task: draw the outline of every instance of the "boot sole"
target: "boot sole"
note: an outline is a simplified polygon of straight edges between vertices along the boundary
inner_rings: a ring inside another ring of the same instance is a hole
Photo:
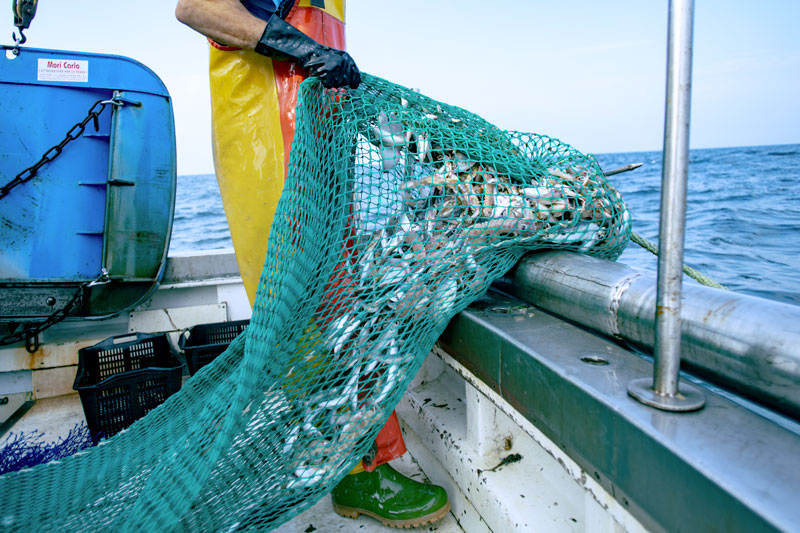
[[[343,506],[334,503],[333,506],[334,511],[341,516],[348,518],[356,518],[361,514],[369,516],[381,522],[383,525],[394,528],[414,528],[433,523],[442,519],[451,509],[449,500],[443,507],[425,516],[413,519],[399,520],[392,520],[388,519],[368,510]]]

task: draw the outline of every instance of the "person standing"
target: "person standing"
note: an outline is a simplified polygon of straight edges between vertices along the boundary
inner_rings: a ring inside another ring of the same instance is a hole
[[[345,0],[282,0],[277,5],[271,0],[179,0],[176,9],[177,19],[207,37],[210,44],[210,71],[214,165],[238,263],[248,297],[252,306],[266,255],[267,239],[286,175],[294,131],[295,109],[300,83],[309,75],[319,77],[325,88],[358,87],[360,74],[354,61],[345,50]],[[392,413],[377,437],[371,454],[335,487],[331,493],[334,510],[341,515],[356,518],[360,513],[372,516],[386,525],[398,527],[414,527],[434,522],[445,516],[450,508],[446,493],[442,487],[420,483],[401,475],[387,463],[406,452],[396,413]]]

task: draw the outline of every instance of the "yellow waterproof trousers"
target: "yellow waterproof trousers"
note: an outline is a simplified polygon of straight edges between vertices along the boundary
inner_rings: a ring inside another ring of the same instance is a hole
[[[214,160],[217,178],[239,268],[250,303],[254,303],[259,280],[265,261],[268,236],[287,173],[289,157],[294,131],[296,99],[300,84],[306,77],[305,72],[294,63],[271,59],[252,52],[218,45],[212,42],[210,53],[210,72]],[[286,18],[287,22],[320,43],[336,49],[345,50],[344,16],[345,0],[297,0]],[[376,438],[377,454],[370,465],[359,464],[353,472],[368,470],[402,455],[406,450],[396,415],[392,414]]]

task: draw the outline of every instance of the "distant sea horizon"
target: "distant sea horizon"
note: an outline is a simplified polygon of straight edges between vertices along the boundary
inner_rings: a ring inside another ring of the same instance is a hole
[[[691,149],[690,154],[685,251],[685,262],[730,289],[800,306],[800,272],[795,263],[800,254],[800,143],[783,144]],[[233,248],[214,173],[179,175],[174,224],[170,252],[178,252]],[[639,169],[609,177],[610,182],[621,192],[633,215],[635,231],[656,244],[658,239],[661,169],[661,149],[650,151],[593,153],[603,170],[611,170],[630,163],[644,163]],[[657,269],[655,257],[632,242],[618,260],[632,267],[653,271]]]
[[[752,145],[721,146],[719,147],[692,147],[689,151],[726,149],[744,149],[751,148],[772,147],[791,146],[800,145],[800,141],[792,143],[764,144]],[[597,152],[585,151],[584,153],[598,157],[607,155],[648,153],[659,152],[663,149],[659,148],[650,150],[619,151]],[[195,176],[203,176],[216,175],[213,171],[205,173],[185,173],[177,175],[180,178],[187,178]]]

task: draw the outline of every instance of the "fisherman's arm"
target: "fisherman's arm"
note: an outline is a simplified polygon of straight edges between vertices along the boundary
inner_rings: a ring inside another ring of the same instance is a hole
[[[177,19],[191,28],[221,44],[250,50],[254,50],[265,30],[266,22],[254,16],[243,6],[239,0],[179,0],[175,12]]]
[[[253,50],[262,55],[296,62],[311,75],[319,77],[326,88],[348,86],[355,88],[360,84],[360,72],[350,55],[343,51],[334,49],[318,43],[276,15],[272,15],[266,22],[254,16],[237,0],[179,0],[176,9],[176,16],[180,21],[217,42],[231,46]]]

